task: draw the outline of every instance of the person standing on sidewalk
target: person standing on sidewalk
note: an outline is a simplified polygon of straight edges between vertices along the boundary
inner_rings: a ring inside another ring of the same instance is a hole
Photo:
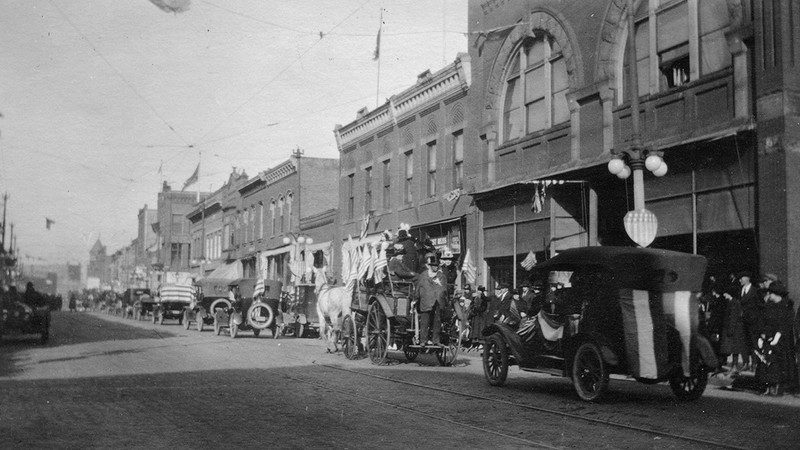
[[[766,388],[762,395],[781,396],[786,385],[792,381],[795,352],[793,338],[793,311],[791,302],[788,297],[788,292],[780,281],[775,281],[768,287],[767,302],[764,309],[763,324],[763,330],[757,341],[758,350],[761,360],[758,365],[755,378]]]

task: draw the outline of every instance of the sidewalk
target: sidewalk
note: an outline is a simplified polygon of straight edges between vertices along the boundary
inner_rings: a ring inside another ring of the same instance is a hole
[[[754,397],[765,400],[782,400],[794,404],[800,405],[800,395],[796,395],[791,391],[785,392],[779,396],[767,396],[761,395],[765,388],[757,381],[753,370],[743,370],[736,372],[731,372],[727,366],[724,371],[717,374],[713,374],[709,376],[708,389],[718,389],[728,391],[741,393],[742,397]]]

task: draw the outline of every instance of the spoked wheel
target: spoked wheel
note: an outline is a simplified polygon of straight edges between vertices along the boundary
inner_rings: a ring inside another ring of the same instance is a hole
[[[342,329],[343,351],[346,358],[352,360],[357,359],[359,355],[357,330],[355,322],[351,314],[344,317],[342,325]]]
[[[684,401],[691,401],[696,400],[701,397],[707,385],[708,379],[708,371],[706,367],[699,364],[695,364],[689,377],[685,377],[680,369],[669,378],[669,383],[673,393],[677,399]]]
[[[233,318],[233,314],[229,320],[229,334],[231,338],[236,338],[238,333],[238,326],[235,322]]]
[[[585,342],[578,349],[575,354],[573,362],[573,370],[572,375],[574,388],[581,399],[587,401],[594,401],[600,398],[606,391],[608,387],[609,375],[605,362],[602,358],[601,352],[597,345],[592,342]]]
[[[456,319],[449,327],[447,335],[447,344],[443,346],[442,350],[436,353],[437,359],[442,366],[451,366],[456,360],[460,346],[461,328],[461,321]]]
[[[419,354],[419,349],[413,348],[409,348],[408,346],[404,346],[403,351],[406,358],[409,362],[413,362],[417,357]],[[438,353],[437,355],[437,359],[439,357]]]
[[[388,355],[388,344],[390,341],[390,325],[389,320],[385,315],[380,304],[377,301],[369,305],[365,330],[365,335],[367,339],[367,351],[373,364],[382,364],[386,359]]]
[[[482,358],[483,362],[483,368],[485,376],[490,385],[495,386],[502,386],[506,380],[509,366],[508,359],[509,355],[508,348],[501,334],[495,333],[488,337],[485,344]]]

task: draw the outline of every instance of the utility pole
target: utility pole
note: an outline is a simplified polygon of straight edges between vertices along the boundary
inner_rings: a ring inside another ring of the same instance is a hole
[[[5,242],[6,220],[6,205],[7,207],[8,194],[4,192],[3,199],[3,209],[2,232],[2,241],[0,241],[0,251],[5,251]]]

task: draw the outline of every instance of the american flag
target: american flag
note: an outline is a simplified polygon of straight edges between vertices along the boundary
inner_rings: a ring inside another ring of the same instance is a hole
[[[537,263],[537,259],[535,255],[532,251],[529,251],[529,253],[526,257],[521,263],[521,265],[526,271],[530,271],[536,264]]]
[[[255,297],[265,292],[265,287],[264,280],[263,278],[259,278],[255,284],[253,296]]]
[[[475,265],[472,260],[471,254],[469,249],[467,249],[462,266],[462,271],[468,283],[474,284],[477,276],[477,269]]]

